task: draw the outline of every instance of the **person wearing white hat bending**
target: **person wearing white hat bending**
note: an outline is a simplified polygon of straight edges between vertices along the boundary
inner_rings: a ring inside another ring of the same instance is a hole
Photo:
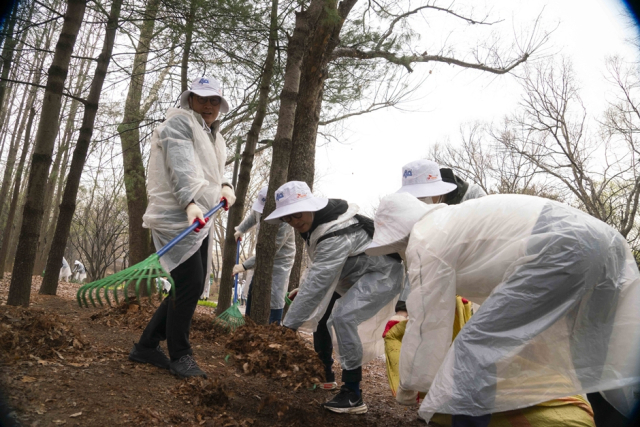
[[[426,204],[434,204],[443,203],[449,205],[456,205],[466,201],[486,196],[486,192],[478,185],[474,183],[470,184],[457,177],[450,168],[440,168],[436,162],[424,159],[420,159],[409,163],[402,167],[402,187],[396,192],[409,194]],[[406,306],[406,302],[410,288],[407,276],[403,291],[396,305],[396,314],[387,325],[385,333],[395,324],[406,319],[408,315]]]
[[[327,323],[328,330],[333,330],[344,383],[339,394],[322,406],[333,412],[359,414],[367,411],[359,386],[362,376],[362,364],[384,353],[384,344],[381,335],[386,320],[393,311],[393,307],[402,285],[403,268],[399,257],[384,256],[372,257],[364,254],[364,249],[371,243],[372,221],[357,214],[358,207],[343,200],[314,197],[306,183],[292,180],[275,191],[276,209],[266,218],[266,222],[276,224],[283,221],[292,226],[305,240],[310,263],[298,292],[283,322],[283,326],[296,330],[300,329],[313,331],[324,316],[335,292],[340,295],[330,313]]]
[[[280,325],[285,303],[285,297],[290,273],[294,263],[296,251],[294,229],[286,223],[281,223],[276,238],[276,252],[272,271],[271,294],[269,324],[274,323]],[[268,187],[264,186],[259,192],[257,197],[252,206],[252,210],[236,229],[234,236],[237,240],[255,226],[259,230],[261,217],[266,202]],[[255,268],[256,257],[254,256],[234,266],[233,275]],[[252,296],[251,281],[249,285],[247,304],[245,313],[250,316]]]
[[[84,266],[79,260],[76,260],[75,259],[73,273],[74,271],[75,275],[74,279],[79,282],[82,283],[86,278],[86,270]]]
[[[143,218],[143,226],[151,229],[155,247],[159,250],[191,223],[198,222],[200,226],[159,259],[162,265],[172,276],[175,286],[175,296],[170,294],[159,306],[129,355],[130,360],[142,363],[148,363],[166,369],[178,377],[206,376],[195,361],[189,340],[191,320],[200,297],[208,284],[211,265],[213,239],[209,238],[211,223],[204,220],[203,212],[209,211],[223,199],[227,202],[226,209],[236,201],[233,189],[224,175],[226,156],[226,146],[219,129],[218,114],[230,111],[217,79],[207,77],[194,79],[190,89],[181,94],[180,107],[167,110],[167,119],[153,131],[151,142],[151,150],[148,171],[148,186],[149,202]],[[164,353],[158,343],[167,340],[169,359]]]
[[[427,392],[418,413],[428,422],[434,413],[453,414],[452,425],[487,426],[492,414],[530,406],[564,396],[599,391],[623,414],[628,414],[637,403],[640,390],[640,315],[640,274],[627,242],[615,229],[583,212],[556,201],[525,195],[492,195],[453,206],[441,204],[429,206],[406,194],[393,194],[383,198],[376,213],[374,239],[366,254],[381,255],[398,251],[405,254],[411,286],[407,305],[410,315],[400,353],[400,382],[397,399],[400,403],[415,404],[417,392]],[[451,325],[454,315],[456,293],[482,305],[464,326],[452,343]]]

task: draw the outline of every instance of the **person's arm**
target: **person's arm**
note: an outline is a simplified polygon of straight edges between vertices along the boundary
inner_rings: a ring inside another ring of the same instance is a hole
[[[247,233],[250,230],[257,225],[257,216],[255,211],[251,210],[249,215],[247,215],[244,219],[235,229],[235,230],[240,232],[243,234]]]
[[[182,208],[186,208],[191,202],[196,200],[199,191],[208,184],[205,180],[199,176],[195,167],[197,163],[193,138],[193,133],[189,119],[182,116],[175,116],[168,121],[159,135],[166,167],[173,194]]]
[[[396,399],[400,404],[415,404],[415,390],[428,390],[432,383],[451,345],[456,301],[456,272],[432,253],[422,253],[411,256],[416,262],[409,261],[412,289],[411,297],[407,301],[407,307],[410,314],[409,322],[403,340],[400,358],[400,382]]]
[[[293,329],[298,329],[304,322],[308,320],[326,295],[334,281],[339,277],[343,265],[351,251],[351,240],[345,235],[325,239],[316,246],[313,263],[308,269],[304,282],[300,286],[299,291],[284,320],[283,326]]]

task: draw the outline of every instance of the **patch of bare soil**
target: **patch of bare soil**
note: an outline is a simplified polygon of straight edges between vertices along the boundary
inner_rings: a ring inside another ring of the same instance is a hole
[[[239,426],[243,427],[282,426],[335,426],[340,427],[425,425],[416,420],[416,409],[399,406],[389,391],[383,359],[377,359],[363,367],[363,397],[370,411],[362,415],[344,415],[327,412],[319,405],[332,397],[332,393],[298,384],[322,374],[305,363],[314,355],[309,335],[301,335],[276,327],[244,327],[232,334],[216,334],[211,327],[212,309],[199,307],[194,318],[191,340],[195,358],[210,379],[180,380],[166,370],[129,361],[127,355],[155,309],[142,301],[138,308],[120,307],[99,309],[79,307],[75,299],[78,284],[60,282],[57,296],[38,295],[39,283],[34,277],[30,308],[6,307],[9,281],[7,275],[0,283],[0,343],[4,357],[0,361],[0,385],[15,416],[23,426],[113,426],[124,425],[147,426]],[[239,352],[225,348],[227,340],[234,342]],[[340,371],[337,363],[334,368],[339,379]],[[247,374],[242,367],[249,362]]]
[[[239,328],[227,341],[226,348],[235,352],[234,359],[245,374],[262,374],[269,378],[277,378],[295,390],[303,386],[311,386],[324,380],[324,367],[314,350],[291,329],[281,327],[273,324],[268,326],[257,325],[248,318],[247,324]]]

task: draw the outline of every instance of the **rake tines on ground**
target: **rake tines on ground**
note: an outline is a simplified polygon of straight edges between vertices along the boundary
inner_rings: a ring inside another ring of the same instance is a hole
[[[233,304],[221,314],[215,317],[213,321],[214,327],[219,329],[224,332],[234,332],[239,327],[245,324],[244,318],[238,307],[238,297],[237,292],[238,278],[238,274],[235,275],[234,290],[234,295]],[[237,241],[236,264],[239,264],[239,259],[241,239],[239,237]]]
[[[96,281],[87,284],[79,288],[77,295],[78,305],[88,307],[87,296],[94,307],[96,306],[96,300],[102,307],[103,303],[100,295],[101,291],[109,305],[111,305],[108,293],[112,292],[117,305],[119,303],[118,294],[120,290],[123,292],[125,301],[128,301],[128,291],[130,286],[135,286],[135,295],[140,301],[140,286],[146,286],[148,296],[153,295],[152,286],[155,286],[155,279],[162,277],[167,278],[171,284],[171,295],[175,295],[175,285],[169,273],[164,270],[158,259],[167,252],[176,244],[191,232],[199,225],[196,221],[157,252],[143,261],[112,275]],[[210,218],[213,214],[226,205],[226,200],[223,200],[206,214],[204,218]]]

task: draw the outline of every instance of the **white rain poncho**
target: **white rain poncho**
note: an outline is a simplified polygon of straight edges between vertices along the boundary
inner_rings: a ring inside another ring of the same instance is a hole
[[[223,176],[226,157],[226,147],[223,137],[217,130],[217,121],[214,127],[215,139],[200,115],[188,109],[171,108],[167,112],[167,120],[157,127],[152,134],[148,176],[148,185],[149,203],[143,218],[143,226],[151,229],[156,249],[160,249],[189,225],[185,208],[192,200],[205,213],[219,203],[221,196],[221,185],[228,182]],[[160,259],[162,266],[169,272],[185,261],[198,250],[202,242],[209,234],[213,221],[209,221],[198,233],[190,233]],[[211,252],[214,239],[209,239],[207,272],[211,271]],[[208,294],[209,279],[207,275],[204,292]]]
[[[74,265],[74,269],[75,275],[74,279],[80,282],[83,282],[86,278],[86,270],[84,266],[81,262],[76,260]]]
[[[640,383],[640,310],[640,275],[627,243],[618,232],[595,218],[561,203],[531,196],[513,195],[494,195],[452,206],[426,206],[427,212],[412,228],[406,251],[411,288],[407,304],[410,317],[401,350],[399,402],[415,403],[415,391],[428,392],[418,412],[428,422],[434,413],[481,415],[527,407],[556,398],[583,393],[608,390],[602,393],[620,412],[628,414],[634,403],[632,388]],[[456,294],[482,305],[452,343],[451,325],[453,321]]]
[[[62,265],[59,275],[59,280],[67,282],[71,276],[72,272],[68,263],[67,261],[63,256]]]
[[[319,225],[310,235],[307,250],[310,262],[295,299],[289,309],[283,323],[286,327],[313,332],[326,310],[334,291],[342,295],[335,304],[327,325],[332,334],[337,355],[343,369],[355,369],[384,353],[383,331],[388,318],[393,315],[395,303],[401,290],[404,271],[401,263],[387,256],[373,257],[363,254],[371,239],[363,229],[326,239],[316,245],[321,236],[357,223],[354,217],[358,210],[357,205],[349,205],[348,210],[334,221]]]
[[[287,290],[290,273],[294,263],[296,250],[295,243],[295,230],[290,226],[283,222],[279,227],[276,239],[276,252],[272,272],[271,295],[270,310],[283,309],[285,305],[285,295]],[[245,233],[255,226],[259,231],[261,214],[253,209],[251,212],[235,230]],[[242,263],[246,270],[250,270],[255,267],[256,257],[253,256]]]

